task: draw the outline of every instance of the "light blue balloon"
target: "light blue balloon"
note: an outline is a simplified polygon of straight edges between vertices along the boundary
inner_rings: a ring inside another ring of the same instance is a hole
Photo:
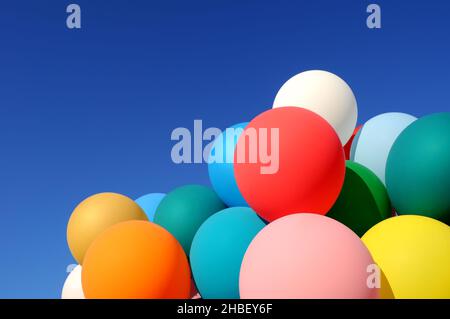
[[[213,188],[218,195],[227,206],[248,206],[248,205],[239,190],[234,175],[233,162],[236,145],[239,137],[244,129],[248,124],[248,122],[234,125],[230,128],[234,129],[234,133],[227,129],[218,136],[213,144],[208,160],[208,168],[209,178]],[[216,162],[211,160],[215,158]]]
[[[239,298],[239,274],[242,261],[245,253],[252,240],[265,225],[265,224],[250,207],[234,207],[225,209],[209,217],[202,225],[197,232],[193,240],[190,252],[190,259],[191,267],[195,282],[202,298],[209,299],[216,299],[220,298],[231,299],[235,299]]]
[[[385,176],[386,164],[389,153],[395,141],[402,131],[418,118],[408,114],[395,112],[391,112],[378,115],[372,118],[365,123],[356,136],[352,144],[350,155],[350,159],[368,168],[378,176],[385,186]]]
[[[156,210],[156,209],[161,201],[166,195],[167,194],[159,193],[151,193],[146,195],[145,195],[135,200],[136,203],[143,209],[147,216],[149,220],[149,221],[153,221]]]

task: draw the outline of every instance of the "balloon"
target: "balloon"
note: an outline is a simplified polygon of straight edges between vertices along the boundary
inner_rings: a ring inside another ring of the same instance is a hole
[[[127,221],[115,225],[109,228],[97,237],[87,251],[82,270],[82,283],[86,298],[93,299],[158,299],[162,298],[179,299],[186,299],[190,297],[190,270],[187,258],[181,246],[171,234],[161,227],[148,221]]]
[[[198,185],[187,185],[176,189],[167,194],[163,199],[158,207],[154,218],[154,222],[168,230],[180,243],[188,256],[193,238],[198,229],[205,220],[213,214],[225,208],[224,204],[216,194],[210,189],[204,186]]]
[[[356,136],[352,144],[350,159],[368,168],[377,175],[380,180],[385,184],[385,172],[388,155],[393,144],[403,130],[417,119],[409,114],[399,113],[384,113],[373,118],[366,122]]]
[[[351,147],[353,143],[355,137],[358,133],[359,131],[362,127],[362,125],[361,125],[357,127],[356,127],[352,135],[349,140],[345,145],[344,147],[344,151],[346,160],[350,160],[350,157]]]
[[[400,299],[411,298],[415,299],[430,298],[450,298],[450,227],[436,220],[421,216],[410,215],[395,217],[385,220],[372,228],[361,238],[371,253],[375,261],[382,270],[389,284],[388,288],[381,286],[380,294],[382,298],[388,298],[392,296]]]
[[[345,162],[343,149],[335,132],[325,120],[316,114],[305,109],[294,107],[285,107],[269,110],[259,115],[251,121],[240,138],[236,149],[234,169],[237,183],[242,195],[250,206],[263,218],[269,222],[286,215],[301,212],[324,214],[331,208],[338,196],[344,180],[345,168]],[[264,145],[267,141],[263,139],[259,140],[257,144],[253,141],[249,140],[248,136],[262,136],[261,132],[267,131],[271,132],[270,140],[275,136],[278,129],[278,140],[270,142],[272,158],[271,165],[278,169],[265,174],[264,170],[270,165],[260,156],[256,161],[249,160],[256,146],[258,147],[256,154],[264,153]],[[246,155],[244,162],[242,154]]]
[[[69,274],[65,281],[64,285],[62,290],[61,299],[85,299],[82,287],[81,276],[82,269],[81,265],[77,265]]]
[[[339,299],[356,298],[377,298],[379,289],[368,287],[368,268],[374,263],[369,252],[357,235],[342,224],[328,217],[314,214],[294,214],[279,219],[267,225],[253,240],[245,253],[240,272],[240,294],[242,299],[313,299],[317,298],[324,299],[335,298]]]
[[[340,194],[337,200],[327,215],[327,216],[336,220],[342,223],[354,231],[360,237],[373,226],[379,222],[392,216],[392,209],[390,205],[390,201],[385,187],[378,177],[368,169],[361,165],[347,160],[346,165],[346,171],[344,184]]]
[[[98,235],[109,227],[119,222],[130,220],[147,220],[147,217],[142,209],[131,199],[123,195],[112,193],[101,193],[89,197],[80,203],[73,211],[67,226],[67,238],[68,244],[74,258],[81,264],[83,263],[84,254],[91,243]]]
[[[147,216],[149,221],[153,221],[156,210],[161,201],[165,196],[167,194],[159,193],[151,193],[146,195],[142,196],[135,200],[136,203],[143,209]]]
[[[189,294],[192,300],[196,295],[198,295],[198,290],[196,286],[195,282],[191,276],[190,287],[190,292]]]
[[[386,180],[388,193],[398,214],[416,214],[431,217],[450,225],[450,112],[429,115],[418,120],[405,129],[396,140],[389,154],[386,170]]]
[[[277,94],[273,106],[273,108],[291,106],[295,106],[305,108],[316,113],[328,121],[338,134],[342,145],[345,145],[351,137],[356,125],[358,112],[356,99],[351,89],[346,82],[336,75],[327,71],[315,70],[311,70],[296,75],[287,81],[281,88]]]
[[[224,131],[221,135],[217,137],[211,149],[209,160],[216,156],[216,161],[210,162],[208,164],[209,179],[214,189],[223,202],[229,206],[248,206],[241,194],[236,183],[233,166],[235,147],[240,136],[248,123],[239,123]]]
[[[245,252],[248,246],[254,237],[265,225],[252,209],[244,207],[236,207],[223,210],[213,215],[204,222],[196,234],[192,243],[190,254],[190,260],[193,274],[198,288],[202,297],[206,299],[212,298],[235,299],[239,299],[239,273],[242,260]]]

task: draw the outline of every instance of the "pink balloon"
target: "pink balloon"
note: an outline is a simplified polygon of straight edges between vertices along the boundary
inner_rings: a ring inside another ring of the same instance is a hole
[[[308,299],[319,298],[323,299],[372,298],[378,298],[378,288],[372,288],[370,277],[373,273],[370,267],[374,262],[368,250],[358,236],[344,225],[330,218],[315,214],[295,214],[283,217],[267,225],[253,240],[245,253],[240,272],[240,296],[244,299]]]

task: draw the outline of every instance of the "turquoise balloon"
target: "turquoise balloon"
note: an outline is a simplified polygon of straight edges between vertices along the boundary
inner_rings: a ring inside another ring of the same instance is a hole
[[[350,155],[351,160],[364,166],[371,170],[382,182],[385,186],[385,176],[386,162],[391,148],[395,141],[402,131],[418,118],[408,114],[395,112],[391,112],[378,115],[372,118],[365,123],[356,135],[352,144]]]
[[[135,200],[136,203],[143,209],[147,216],[149,220],[149,221],[153,221],[156,210],[161,201],[166,195],[167,194],[159,193],[152,193],[142,196]]]
[[[429,115],[419,119],[405,129],[396,140],[389,154],[386,170],[386,178],[387,190],[393,205],[399,215],[411,214],[427,216],[441,221],[450,225],[450,112]]]
[[[220,135],[216,139],[211,149],[209,159],[215,158],[220,160],[217,162],[209,162],[208,167],[209,179],[214,189],[218,195],[227,206],[248,206],[238,188],[234,175],[233,163],[235,148],[239,137],[248,123],[243,123],[237,124],[231,127],[235,133],[227,129]]]
[[[239,277],[240,267],[245,253],[249,245],[258,232],[266,225],[257,215],[253,210],[247,207],[233,207],[221,211],[212,216],[203,223],[196,234],[192,243],[190,257],[191,267],[196,285],[202,298],[211,299],[216,299],[220,298],[229,299],[235,299],[239,298]]]
[[[194,236],[201,225],[205,221],[212,215],[226,208],[224,204],[213,190],[207,187],[200,185],[187,185],[177,188],[170,192],[163,198],[156,211],[154,218],[154,222],[169,231],[179,242],[182,246],[188,257]]]

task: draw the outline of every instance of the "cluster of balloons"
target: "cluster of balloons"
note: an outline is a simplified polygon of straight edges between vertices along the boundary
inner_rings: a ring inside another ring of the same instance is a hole
[[[273,107],[247,122],[232,127],[242,129],[241,135],[229,140],[225,132],[215,140],[211,153],[221,147],[222,154],[231,155],[233,162],[212,162],[207,165],[212,188],[198,185],[185,185],[165,194],[149,194],[134,201],[120,194],[102,193],[86,198],[73,211],[67,227],[67,238],[70,250],[79,264],[69,275],[63,287],[62,298],[226,298],[450,298],[450,120],[450,113],[438,113],[419,118],[404,113],[387,113],[378,115],[357,128],[357,104],[353,92],[344,80],[329,72],[316,70],[299,73],[283,85],[276,96]],[[247,132],[271,128],[279,129],[278,154],[279,169],[272,174],[261,174],[264,157],[253,161],[237,161],[237,149],[249,149]]]

